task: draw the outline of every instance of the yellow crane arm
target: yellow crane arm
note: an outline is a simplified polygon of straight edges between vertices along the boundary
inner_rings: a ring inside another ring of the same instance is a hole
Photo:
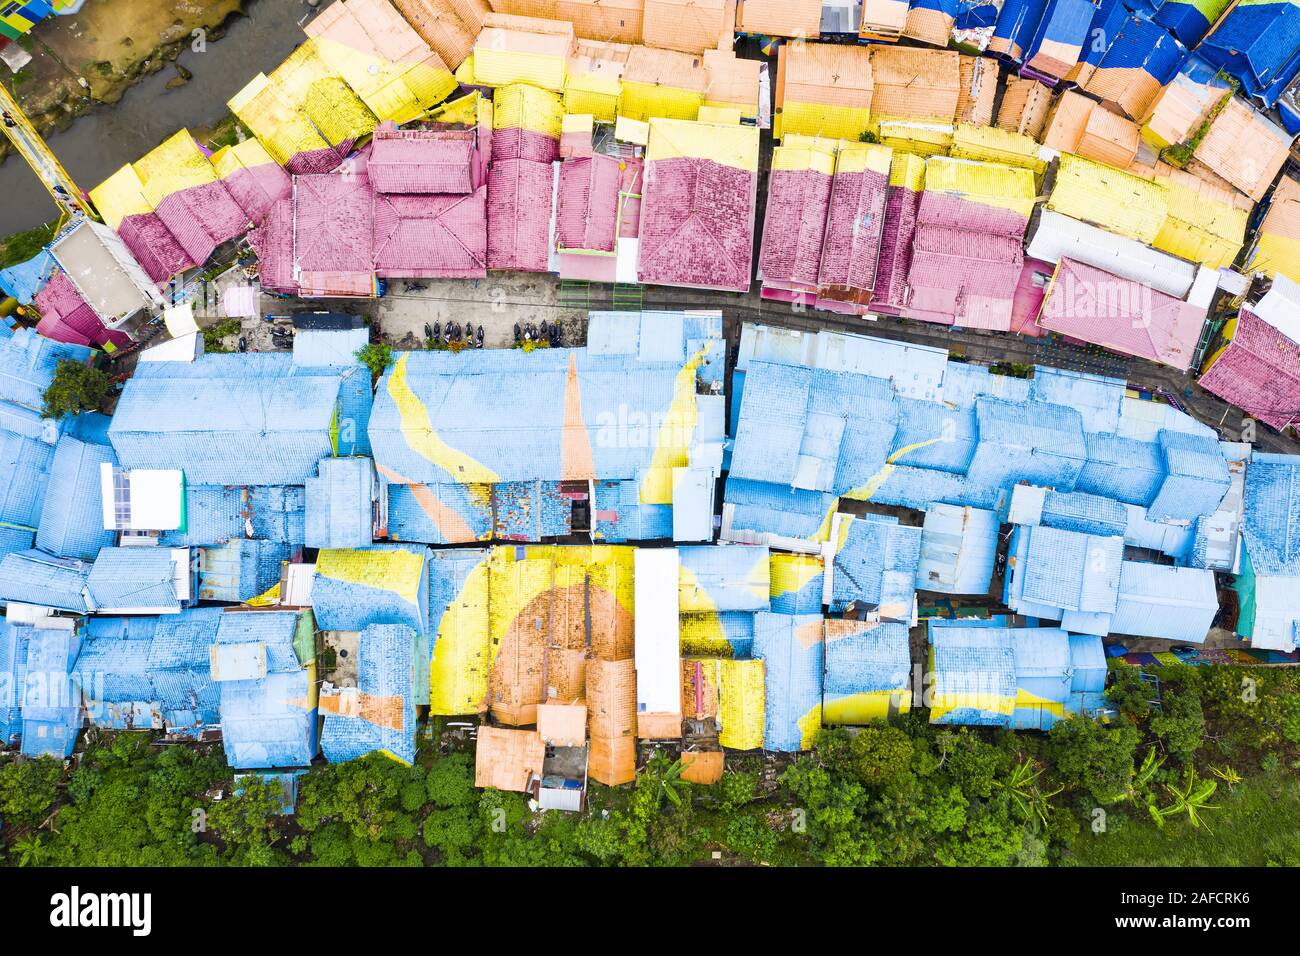
[[[30,121],[4,84],[0,82],[0,117],[3,121],[0,128],[43,183],[63,213],[68,216],[85,215],[93,219],[100,219],[95,210]]]

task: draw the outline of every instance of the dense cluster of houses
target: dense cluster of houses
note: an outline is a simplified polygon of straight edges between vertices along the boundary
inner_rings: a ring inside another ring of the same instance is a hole
[[[114,412],[43,421],[37,409],[56,362],[129,347],[187,274],[235,254],[264,293],[301,298],[374,298],[393,280],[476,279],[501,271],[727,291],[865,319],[888,315],[962,329],[1079,340],[1177,370],[1277,430],[1300,418],[1300,185],[1284,171],[1295,128],[1300,36],[1288,5],[1073,0],[790,2],[739,0],[337,0],[308,22],[306,43],[229,101],[249,139],[209,152],[184,130],[89,193],[104,222],[76,221],[29,268],[8,273],[42,314],[37,329],[4,330],[0,400],[6,495],[1,516],[0,743],[66,757],[84,725],[221,739],[232,768],[269,770],[378,752],[413,761],[419,715],[476,716],[479,784],[530,792],[543,807],[578,808],[588,778],[613,785],[634,779],[637,739],[678,742],[689,780],[717,780],[723,749],[804,750],[822,725],[859,724],[923,706],[933,722],[1037,729],[1104,711],[1105,640],[1120,637],[1198,645],[1217,627],[1262,654],[1295,655],[1300,624],[1300,458],[1260,453],[1118,379],[1039,366],[1015,376],[951,357],[946,350],[852,334],[746,325],[730,362],[719,311],[592,312],[582,348],[399,352],[376,384],[354,355],[369,337],[361,322],[300,330],[290,352],[206,354],[194,330],[143,352]],[[737,57],[735,34],[758,36],[775,61]],[[974,618],[935,610],[958,600]]]

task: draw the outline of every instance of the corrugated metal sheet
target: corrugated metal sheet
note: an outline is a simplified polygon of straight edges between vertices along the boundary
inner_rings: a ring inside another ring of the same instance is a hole
[[[917,569],[916,584],[917,589],[942,593],[984,595],[989,591],[997,548],[1000,523],[995,513],[981,510],[937,504],[926,510],[920,546],[920,562]]]
[[[1213,571],[1124,561],[1121,569],[1119,599],[1109,627],[1112,633],[1196,643],[1203,643],[1219,609]]]

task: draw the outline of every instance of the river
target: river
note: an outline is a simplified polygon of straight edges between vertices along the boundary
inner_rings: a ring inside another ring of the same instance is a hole
[[[116,105],[99,107],[77,118],[69,129],[49,137],[48,143],[81,188],[92,189],[126,163],[134,161],[181,128],[208,125],[219,121],[226,112],[225,103],[259,72],[271,72],[304,38],[299,22],[311,10],[304,0],[251,0],[247,14],[228,21],[223,39],[209,43],[202,54],[185,47],[178,61],[194,75],[188,83],[171,91],[164,87],[177,74],[169,65],[128,90]],[[58,211],[41,184],[21,158],[11,155],[0,167],[0,236],[36,227],[54,217]]]

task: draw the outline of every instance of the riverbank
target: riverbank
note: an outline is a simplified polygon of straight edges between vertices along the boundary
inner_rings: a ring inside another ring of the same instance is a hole
[[[269,72],[281,63],[304,38],[299,24],[312,9],[302,0],[190,0],[169,4],[165,12],[155,0],[89,0],[79,15],[47,22],[32,34],[33,53],[40,53],[16,79],[20,100],[76,182],[90,190],[126,163],[134,161],[181,128],[188,128],[203,140],[229,117],[226,102],[260,71]],[[55,207],[24,162],[0,163],[0,192],[7,200],[0,214],[0,236],[32,228],[55,216]],[[194,30],[203,30],[201,45],[194,42]],[[104,21],[106,10],[117,19]],[[41,52],[42,43],[54,52]]]
[[[164,5],[152,0],[89,0],[75,16],[55,18],[41,25],[24,43],[33,60],[17,73],[4,78],[30,119],[43,134],[50,135],[68,128],[77,117],[99,105],[115,105],[139,80],[169,68],[173,87],[189,82],[190,71],[177,62],[183,49],[196,51],[221,38],[230,19],[244,13],[245,0],[178,0]],[[7,142],[0,141],[0,158],[9,150]]]

